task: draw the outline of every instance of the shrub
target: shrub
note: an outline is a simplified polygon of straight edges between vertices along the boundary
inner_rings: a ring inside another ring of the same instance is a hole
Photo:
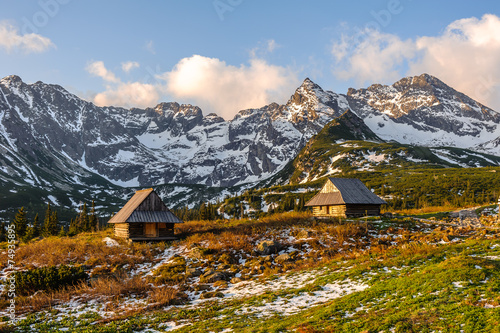
[[[19,295],[28,295],[40,290],[56,290],[69,285],[75,285],[80,282],[88,279],[88,275],[85,272],[82,266],[73,266],[62,265],[58,266],[49,266],[31,269],[26,271],[20,271],[12,273],[15,281],[16,291]]]

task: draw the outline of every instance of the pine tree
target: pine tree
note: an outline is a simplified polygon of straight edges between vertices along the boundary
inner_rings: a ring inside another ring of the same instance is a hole
[[[92,201],[91,211],[90,214],[89,219],[90,231],[98,231],[99,229],[99,221],[96,215],[95,208],[95,203],[93,199]]]
[[[50,205],[50,203],[48,203],[47,209],[45,213],[45,215],[42,233],[43,236],[46,237],[50,236],[50,219],[52,211]]]
[[[45,215],[43,230],[42,235],[45,237],[54,236],[52,235],[57,235],[59,231],[58,225],[58,221],[57,212],[52,210],[49,202]]]
[[[23,239],[26,242],[28,242],[33,239],[39,236],[40,235],[40,231],[38,214],[36,214],[36,215],[32,224],[33,225],[28,226],[26,233]]]
[[[41,232],[41,230],[39,220],[39,216],[37,212],[34,219],[32,229],[33,227],[33,238],[39,237]]]
[[[39,218],[38,214],[36,214],[34,219],[33,224],[28,227],[26,233],[24,237],[24,241],[27,242],[35,238],[40,236],[40,231]]]
[[[68,233],[69,236],[73,236],[77,234],[78,234],[77,222],[78,218],[78,217],[74,219],[72,219],[70,220],[70,224],[69,228]]]
[[[80,214],[78,220],[78,232],[86,232],[91,231],[90,228],[90,223],[89,219],[87,206],[86,203],[84,203],[81,209]]]
[[[2,222],[0,222],[0,242],[8,241],[7,240],[7,233],[5,228],[5,224]]]
[[[206,206],[204,202],[200,205],[199,212],[199,219],[202,220],[208,220],[208,216]]]
[[[57,211],[53,211],[51,217],[51,224],[53,228],[52,231],[52,235],[57,235],[59,230],[59,223]]]
[[[15,230],[16,239],[19,240],[23,239],[26,233],[27,225],[27,221],[26,214],[24,210],[24,207],[21,207],[18,211],[18,212],[15,216],[14,220]]]
[[[58,234],[59,237],[63,237],[66,236],[66,233],[64,229],[64,226],[61,226],[61,228]]]

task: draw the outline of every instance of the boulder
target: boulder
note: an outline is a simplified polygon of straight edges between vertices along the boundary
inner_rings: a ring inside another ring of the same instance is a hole
[[[193,247],[190,251],[190,253],[189,253],[191,257],[199,259],[204,259],[214,252],[210,249],[199,247]]]
[[[283,263],[292,261],[292,259],[290,255],[286,253],[285,253],[276,257],[274,260],[277,264],[283,264]]]
[[[274,254],[278,253],[281,249],[282,245],[278,242],[273,240],[271,241],[263,241],[258,244],[256,248],[256,252],[261,255],[266,255]]]
[[[308,230],[303,229],[297,234],[297,238],[300,239],[309,238],[313,236],[313,234],[312,232]]]
[[[191,277],[197,277],[201,275],[202,275],[202,271],[200,269],[196,268],[187,268],[186,271],[186,277],[190,278]]]
[[[222,272],[216,272],[212,273],[210,272],[209,274],[205,274],[200,278],[200,282],[208,283],[212,283],[218,281],[228,281],[230,278],[229,274]]]

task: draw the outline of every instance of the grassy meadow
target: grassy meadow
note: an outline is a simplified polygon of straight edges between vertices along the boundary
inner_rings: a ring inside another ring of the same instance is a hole
[[[496,225],[495,211],[488,207],[481,216],[482,228],[459,226],[441,212],[426,212],[410,217],[375,218],[319,221],[312,219],[309,213],[293,213],[276,214],[256,220],[189,221],[175,228],[180,240],[167,243],[127,243],[114,237],[111,229],[68,237],[51,237],[20,244],[16,251],[16,269],[34,272],[44,267],[82,267],[88,278],[57,288],[49,288],[23,294],[20,289],[16,298],[16,328],[7,324],[8,317],[4,316],[1,331],[32,332],[54,332],[64,330],[75,332],[209,332],[381,332],[491,332],[497,329],[500,319],[500,231]],[[0,255],[2,273],[6,273],[7,251],[3,250]],[[4,312],[9,303],[4,292],[0,305]]]

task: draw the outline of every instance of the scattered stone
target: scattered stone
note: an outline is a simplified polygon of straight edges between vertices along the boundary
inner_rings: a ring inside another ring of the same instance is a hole
[[[261,255],[266,255],[274,254],[278,253],[281,249],[281,244],[276,241],[272,240],[273,241],[263,241],[258,244],[256,248],[256,252]]]
[[[303,229],[297,234],[297,238],[300,239],[306,238],[310,238],[314,235],[313,234],[312,232],[308,230]]]
[[[225,281],[221,280],[216,282],[212,285],[219,290],[227,289],[228,285],[227,281]]]
[[[393,218],[393,213],[389,212],[384,212],[382,216],[385,218]]]
[[[205,291],[211,289],[211,286],[207,284],[199,284],[195,286],[194,285],[194,290],[197,291]]]
[[[203,274],[203,273],[200,269],[196,268],[187,268],[186,271],[186,277],[190,278],[193,277],[197,277]]]
[[[274,260],[277,264],[283,264],[283,263],[292,261],[292,259],[290,255],[286,253],[285,253],[276,257]]]
[[[197,246],[197,247],[192,248],[190,252],[190,256],[199,259],[203,259],[210,255],[213,251],[210,249],[208,249]]]
[[[218,259],[218,261],[228,265],[234,264],[238,262],[238,260],[232,255],[226,252],[225,251]]]
[[[214,298],[214,297],[223,298],[224,296],[224,294],[222,292],[218,291],[214,291],[212,292],[203,292],[200,296],[201,299]]]
[[[238,282],[244,281],[239,277],[235,277],[233,278],[229,281],[233,284],[240,283]]]
[[[209,274],[205,274],[200,278],[200,282],[209,283],[213,283],[217,281],[222,281],[220,280],[228,281],[230,278],[231,277],[227,274],[223,272],[216,272]]]

